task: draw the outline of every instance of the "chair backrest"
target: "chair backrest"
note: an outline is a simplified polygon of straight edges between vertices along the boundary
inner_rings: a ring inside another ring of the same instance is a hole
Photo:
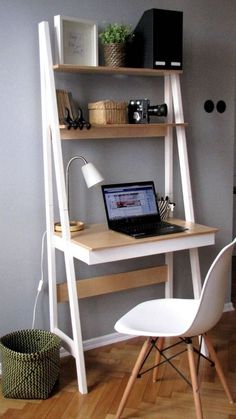
[[[200,297],[198,310],[194,320],[188,332],[188,336],[192,336],[199,335],[211,329],[219,320],[222,314],[225,302],[228,281],[229,276],[228,276],[231,266],[233,249],[236,242],[236,237],[233,242],[224,247],[219,253],[210,267],[205,279]]]

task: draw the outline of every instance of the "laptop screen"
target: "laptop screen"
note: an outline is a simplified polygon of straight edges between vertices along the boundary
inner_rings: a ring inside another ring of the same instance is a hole
[[[130,183],[124,184],[106,185],[102,185],[102,189],[107,216],[109,221],[145,216],[159,215],[156,199],[156,195],[153,180],[148,182]]]

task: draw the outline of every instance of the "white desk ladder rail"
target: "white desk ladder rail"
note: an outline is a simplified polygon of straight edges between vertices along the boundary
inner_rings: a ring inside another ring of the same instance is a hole
[[[51,47],[48,22],[40,22],[39,27],[40,65],[41,81],[42,111],[43,143],[46,211],[47,235],[48,269],[50,318],[50,329],[62,339],[62,345],[75,357],[79,392],[83,394],[88,392],[86,376],[80,317],[74,263],[69,244],[70,240],[69,218],[66,195],[64,171],[59,124]],[[62,230],[63,248],[66,271],[72,329],[72,339],[58,327],[57,300],[56,267],[56,249],[54,237],[54,223],[53,174],[54,170]],[[185,213],[186,220],[194,222],[194,218],[185,133],[185,128],[181,126],[176,126],[177,139]],[[168,74],[163,72],[165,80],[165,100],[168,106],[168,122],[173,123],[173,115],[176,123],[184,123],[183,114],[179,74]],[[165,142],[165,194],[173,198],[173,126],[169,126]],[[201,283],[198,255],[197,249],[191,249],[190,254],[192,273],[196,279],[194,287],[194,296],[198,297],[200,293]],[[166,262],[168,266],[168,279],[166,287],[166,296],[171,298],[173,285],[173,254],[169,252],[166,256]]]
[[[185,215],[185,219],[191,222],[195,222],[190,178],[190,174],[186,141],[186,136],[185,127],[182,125],[176,125],[176,131],[177,141],[181,178]],[[184,124],[184,117],[180,84],[180,79],[178,74],[173,74],[165,76],[165,101],[168,106],[168,123]],[[168,133],[165,139],[165,191],[166,195],[172,198],[173,194],[173,128],[169,128]],[[192,277],[196,279],[193,282],[193,289],[194,297],[199,298],[201,291],[201,278],[198,248],[189,249]],[[169,270],[169,279],[166,284],[166,297],[173,297],[173,254],[169,253],[166,256],[166,260]]]
[[[39,28],[40,63],[41,79],[42,105],[43,146],[45,179],[45,194],[48,253],[48,272],[49,294],[50,316],[50,325],[51,331],[55,333],[62,339],[63,345],[74,357],[76,361],[76,365],[79,391],[83,394],[87,393],[87,386],[85,366],[80,318],[77,294],[74,262],[68,246],[66,248],[64,255],[68,288],[73,338],[68,337],[65,333],[58,328],[56,277],[55,247],[53,243],[54,225],[54,211],[52,181],[53,177],[52,156],[53,151],[54,165],[61,223],[62,225],[62,235],[68,243],[70,239],[69,221],[65,185],[65,180],[62,155],[60,132],[58,122],[58,116],[55,85],[53,71],[53,64],[50,43],[49,26],[47,22],[40,22]]]

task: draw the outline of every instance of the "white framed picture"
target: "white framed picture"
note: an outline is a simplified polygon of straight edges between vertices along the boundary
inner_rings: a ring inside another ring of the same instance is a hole
[[[61,16],[62,15],[54,16],[55,44],[56,59],[58,64],[68,64],[86,66],[98,66],[98,31],[96,23],[88,20],[84,20]]]

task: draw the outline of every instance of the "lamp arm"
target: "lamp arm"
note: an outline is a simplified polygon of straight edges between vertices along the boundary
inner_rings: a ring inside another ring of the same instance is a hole
[[[79,160],[83,161],[84,164],[88,164],[87,160],[82,156],[76,156],[72,158],[71,158],[68,163],[66,167],[66,185],[67,201],[67,205],[69,217],[70,220],[69,198],[69,170],[71,165],[74,160]]]

